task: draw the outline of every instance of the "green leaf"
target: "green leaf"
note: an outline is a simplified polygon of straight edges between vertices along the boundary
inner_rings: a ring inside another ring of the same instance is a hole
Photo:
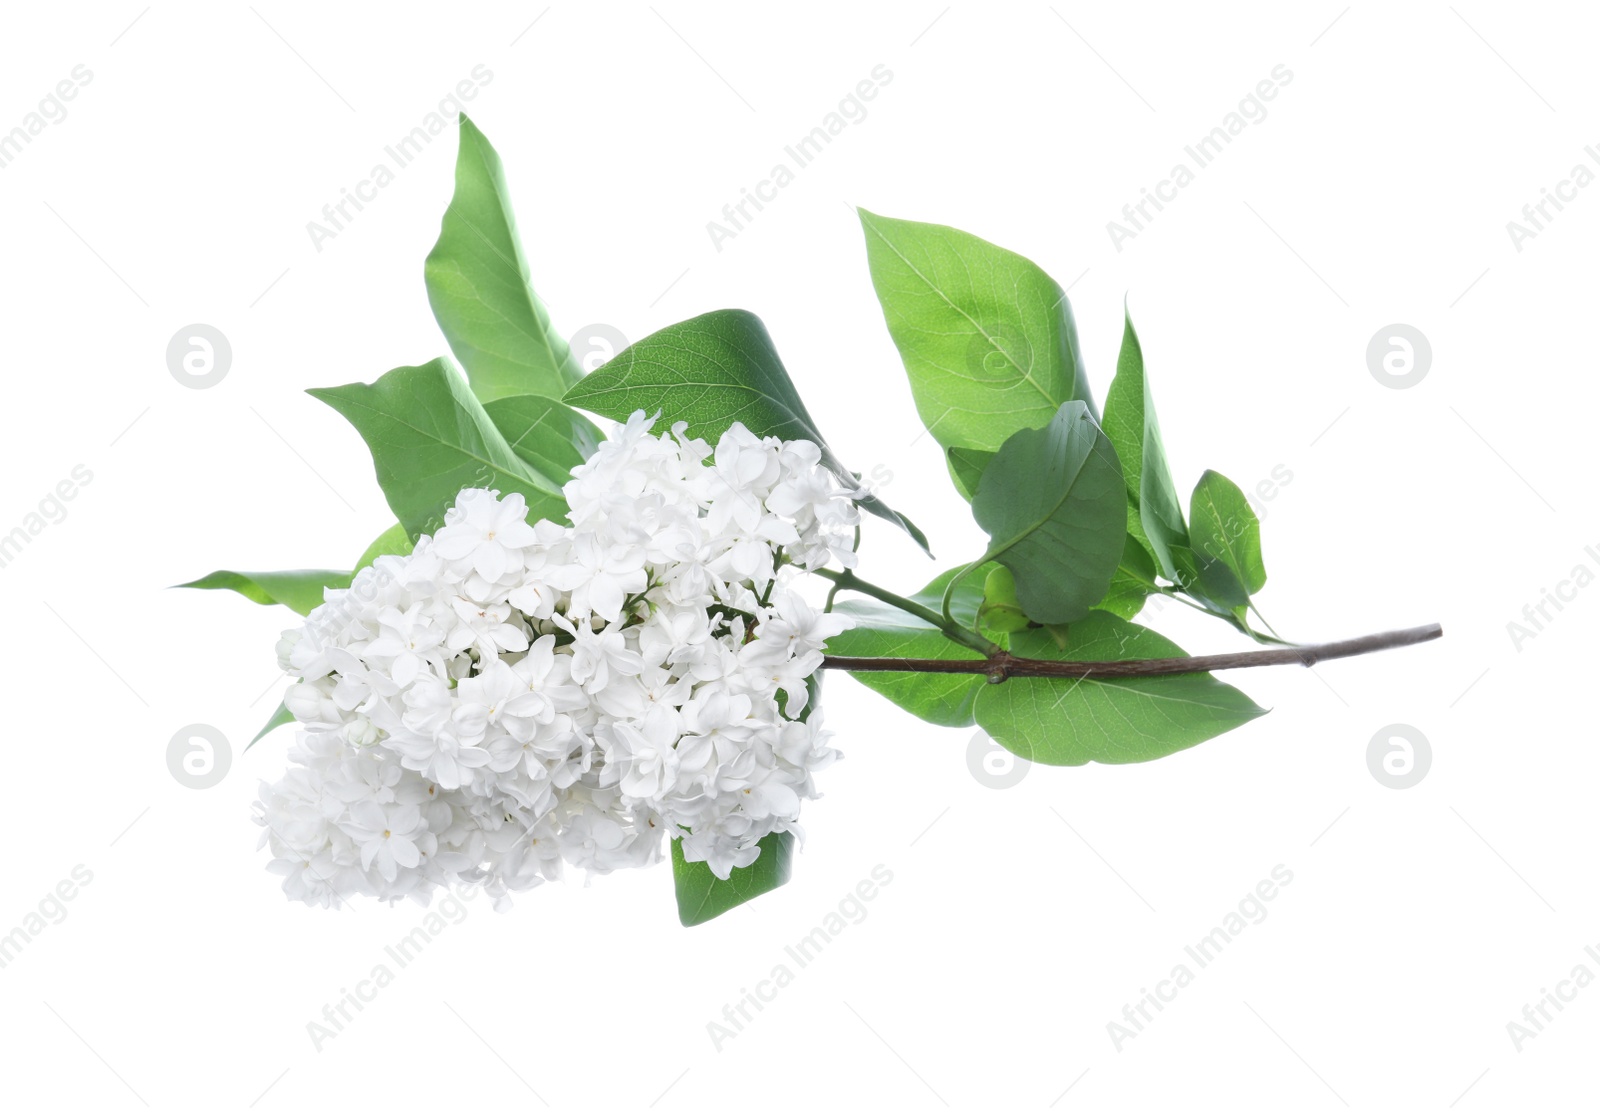
[[[1002,565],[996,565],[985,578],[983,601],[978,613],[978,622],[981,629],[1003,635],[1007,635],[1026,629],[1030,622],[1018,603],[1014,577],[1010,570]]]
[[[528,504],[530,522],[542,517],[559,520],[567,511],[558,481],[541,475],[516,455],[446,358],[440,358],[421,366],[395,368],[370,385],[359,383],[307,392],[340,412],[357,428],[373,455],[377,476],[390,507],[411,538],[440,529],[444,513],[463,488],[482,487],[523,494]]]
[[[978,612],[982,604],[986,579],[997,567],[991,562],[974,567],[959,567],[942,572],[922,589],[912,594],[909,599],[934,611],[940,610],[946,589],[959,576],[959,580],[951,594],[951,615],[956,622],[969,628],[976,626]]]
[[[218,570],[194,581],[175,586],[181,588],[232,590],[259,604],[284,604],[303,616],[323,603],[323,588],[347,588],[352,580],[353,573],[328,570],[296,570],[276,572],[239,572],[228,570]]]
[[[391,555],[405,556],[411,554],[415,543],[401,523],[395,523],[378,536],[368,547],[357,561],[354,572],[358,572],[370,565],[380,556]]]
[[[1070,623],[1083,617],[1105,597],[1122,555],[1126,536],[1126,502],[1121,471],[1113,448],[1081,401],[1064,403],[1045,428],[1013,433],[986,468],[972,506],[974,517],[992,539],[982,561],[999,561],[1014,574],[1019,603],[1030,620],[1046,624]]]
[[[460,121],[455,193],[442,219],[440,235],[424,264],[429,303],[451,349],[465,369],[477,398],[485,402],[507,396],[535,394],[557,397],[583,376],[565,341],[552,330],[547,312],[529,285],[529,270],[518,235],[499,157],[480,130],[463,114]]]
[[[887,218],[860,209],[871,275],[889,330],[908,373],[919,416],[940,445],[995,451],[1017,430],[1045,426],[1065,401],[1078,400],[1095,414],[1069,304],[1061,287],[1033,262],[965,232],[944,226]]]
[[[1147,597],[1156,590],[1156,570],[1153,559],[1137,538],[1130,534],[1125,539],[1123,554],[1106,596],[1096,607],[1102,610],[1110,612],[1125,620],[1131,619],[1139,613]]]
[[[637,410],[660,415],[659,429],[686,421],[688,434],[714,444],[736,420],[758,436],[810,440],[823,449],[823,464],[854,489],[860,479],[842,465],[822,437],[788,375],[761,320],[747,311],[726,308],[666,327],[630,346],[567,392],[562,401],[622,422]],[[905,530],[927,552],[927,539],[915,525],[874,496],[859,499],[858,506]]]
[[[1206,673],[1130,679],[1064,679],[1014,678],[979,690],[976,703],[976,720],[997,742],[1031,761],[1056,765],[1141,762],[1174,753],[1242,725],[1265,712],[1241,692]],[[1184,656],[1182,649],[1154,632],[1099,610],[1067,628],[1066,646],[1060,646],[1045,632],[1030,631],[1014,636],[1010,652],[1020,657],[1070,661],[1103,661]]]
[[[517,456],[535,468],[539,473],[564,484],[570,477],[571,470],[582,464],[594,452],[603,436],[592,422],[561,402],[539,395],[519,395],[497,399],[485,404],[485,411]]]
[[[992,451],[978,450],[965,447],[953,446],[946,450],[947,464],[956,488],[963,498],[970,502],[978,487],[983,470],[996,454]]]
[[[982,661],[982,654],[950,640],[935,627],[895,607],[869,599],[851,599],[837,603],[835,610],[854,619],[857,626],[831,638],[826,647],[828,654],[855,657],[926,658]],[[986,679],[983,675],[942,674],[865,671],[850,674],[854,679],[924,721],[945,727],[963,727],[973,725],[973,700]],[[984,579],[996,566],[991,565],[964,572],[959,569],[947,570],[910,599],[937,611],[947,585],[959,572],[964,574],[952,596],[952,616],[969,627],[976,625],[976,613],[982,602]]]
[[[838,604],[835,610],[854,619],[857,626],[828,640],[827,651],[833,655],[879,658],[921,658],[982,661],[983,655],[948,639],[938,629],[909,614],[877,601],[851,601]],[[850,674],[857,681],[924,721],[945,727],[964,727],[974,723],[973,701],[985,678],[981,675],[864,671]]]
[[[1196,486],[1191,497],[1190,530],[1201,584],[1214,599],[1233,608],[1248,606],[1250,596],[1260,591],[1267,580],[1261,550],[1260,523],[1243,492],[1222,474],[1207,469]]]
[[[1178,565],[1173,548],[1189,546],[1181,508],[1166,457],[1143,360],[1142,349],[1130,317],[1125,317],[1125,329],[1116,375],[1107,395],[1104,428],[1122,464],[1125,483],[1132,506],[1138,509],[1140,530],[1135,533],[1148,547],[1167,579],[1178,580]]]
[[[787,882],[791,874],[795,840],[792,832],[771,833],[759,841],[760,855],[749,867],[733,869],[728,880],[719,880],[705,862],[690,863],[684,859],[680,839],[670,840],[675,890],[680,923],[686,927],[702,924]]]
[[[263,738],[279,727],[293,722],[295,718],[284,702],[282,700],[267,722],[245,748],[246,752]]]
[[[1127,528],[1130,537],[1136,541],[1149,559],[1151,564],[1154,568],[1155,562],[1152,549],[1143,528],[1139,509],[1135,500],[1130,498],[1127,510]],[[1122,450],[1118,449],[1119,462],[1125,462],[1127,459]]]

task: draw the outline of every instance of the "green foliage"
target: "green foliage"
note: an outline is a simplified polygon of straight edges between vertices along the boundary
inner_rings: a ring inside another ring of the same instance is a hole
[[[1137,524],[1129,527],[1154,557],[1162,573],[1170,580],[1178,580],[1179,562],[1173,551],[1188,547],[1188,538],[1177,493],[1166,458],[1140,345],[1130,317],[1125,317],[1125,329],[1115,377],[1107,396],[1104,428],[1121,463],[1130,503],[1138,511]]]
[[[947,464],[956,488],[963,498],[970,502],[977,490],[983,471],[996,454],[992,451],[978,450],[957,446],[953,446],[946,450]]]
[[[884,217],[859,209],[872,279],[891,335],[905,365],[920,418],[941,446],[996,451],[1018,430],[1045,426],[1065,402],[1079,400],[1095,414],[1069,303],[1062,288],[1033,262],[965,232],[943,226]]]
[[[1214,600],[1233,608],[1242,608],[1265,585],[1266,573],[1262,559],[1259,521],[1243,492],[1231,481],[1219,473],[1209,470],[1202,475],[1191,496],[1190,528],[1201,585]]]
[[[985,579],[983,602],[978,611],[978,625],[985,631],[1005,635],[1024,630],[1029,626],[1029,619],[1024,613],[1018,600],[1014,575],[1002,564],[991,570]]]
[[[828,654],[850,657],[905,658],[929,658],[982,661],[981,653],[950,640],[935,626],[894,606],[871,600],[840,601],[835,610],[855,621],[854,627],[828,640]],[[973,704],[978,690],[985,682],[982,674],[943,674],[888,671],[863,671],[852,675],[856,680],[922,720],[945,727],[964,727],[974,724]],[[987,574],[996,566],[966,571],[948,570],[908,599],[935,610],[957,572],[963,575],[952,596],[952,610],[959,623],[975,625]]]
[[[702,924],[786,883],[791,876],[795,839],[790,832],[776,832],[759,841],[760,855],[749,867],[734,869],[727,880],[718,879],[705,862],[690,863],[684,859],[680,840],[670,840],[675,892],[680,922],[685,928]]]
[[[536,473],[563,484],[570,478],[570,473],[592,454],[603,436],[593,423],[562,402],[538,395],[516,395],[491,400],[484,405],[485,412],[516,455],[533,468]]]
[[[489,487],[505,495],[515,491],[526,497],[530,520],[545,518],[559,519],[566,511],[560,478],[544,475],[516,454],[447,359],[439,358],[424,365],[393,369],[372,384],[352,384],[307,392],[341,412],[357,429],[373,454],[377,478],[391,509],[412,539],[440,528],[443,514],[464,487]]]
[[[239,572],[228,570],[217,570],[199,579],[173,587],[183,588],[231,590],[261,605],[282,604],[304,616],[323,602],[324,588],[346,588],[350,583],[353,573],[328,570],[296,570],[276,572]]]
[[[558,398],[583,375],[564,340],[552,330],[547,312],[530,286],[528,266],[521,246],[499,157],[478,128],[464,114],[460,121],[455,193],[442,219],[440,235],[424,264],[429,303],[453,353],[464,367],[477,399],[486,402],[508,396],[532,394]]]
[[[1158,591],[1157,572],[1153,559],[1142,543],[1129,533],[1125,538],[1122,556],[1105,597],[1096,607],[1125,619],[1132,619],[1141,611],[1147,597],[1153,592]]]
[[[285,702],[281,701],[267,722],[245,747],[247,751],[263,738],[279,727],[286,725],[294,721],[294,717]]]
[[[976,722],[1001,745],[1031,761],[1055,765],[1141,762],[1166,756],[1232,729],[1266,712],[1241,693],[1208,674],[1181,675],[1124,679],[1011,678],[1002,684],[984,686],[976,696]],[[1118,659],[1180,657],[1185,651],[1156,633],[1098,610],[1066,629],[1064,645],[1059,645],[1047,632],[1029,631],[1013,637],[1010,652],[1021,657],[1065,661],[1113,661]]]
[[[980,562],[997,561],[1007,567],[1015,577],[1017,597],[1026,616],[1038,623],[1061,624],[1079,620],[1106,596],[1124,549],[1126,510],[1122,476],[1115,452],[1082,401],[1065,403],[1042,430],[1022,430],[1010,436],[985,469],[971,508],[977,522],[990,536],[990,546]]]

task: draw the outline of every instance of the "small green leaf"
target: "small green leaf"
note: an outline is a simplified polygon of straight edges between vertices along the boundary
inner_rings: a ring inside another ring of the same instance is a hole
[[[1142,762],[1174,753],[1242,725],[1265,712],[1239,691],[1206,673],[1125,679],[1074,679],[1014,678],[979,690],[976,703],[976,721],[999,743],[1030,761],[1056,765]],[[1184,656],[1184,650],[1154,632],[1098,610],[1066,630],[1066,646],[1059,646],[1047,632],[1031,631],[1014,635],[1010,652],[1020,657],[1070,661],[1103,661]]]
[[[279,727],[293,722],[295,718],[284,702],[282,700],[267,722],[246,747],[246,752],[263,738]]]
[[[1105,597],[1121,557],[1126,536],[1126,504],[1122,476],[1114,450],[1082,402],[1065,402],[1046,428],[1013,433],[986,468],[971,507],[976,521],[990,536],[990,546],[981,561],[999,561],[1014,574],[1019,603],[1029,619],[1046,624],[1069,623],[1082,618]]]
[[[482,487],[523,494],[529,509],[529,520],[562,518],[567,510],[558,481],[542,475],[515,454],[448,360],[441,357],[422,366],[396,368],[369,385],[359,383],[307,392],[340,412],[358,429],[373,455],[377,476],[390,507],[411,538],[440,529],[445,511],[463,488]]]
[[[594,452],[603,436],[592,422],[561,402],[538,395],[519,395],[496,399],[486,404],[484,409],[517,456],[535,468],[541,474],[564,484],[570,478],[571,470],[579,466]]]
[[[822,437],[782,363],[760,318],[746,311],[726,308],[666,327],[630,346],[567,392],[562,401],[622,422],[637,410],[661,416],[658,428],[664,429],[680,421],[687,423],[687,434],[713,443],[737,420],[757,436],[810,440],[823,449],[823,463],[845,484],[856,488],[859,478],[843,466]],[[874,496],[858,499],[859,507],[902,528],[927,552],[927,539],[915,525]]]
[[[834,610],[855,620],[856,626],[828,640],[828,654],[853,657],[926,658],[982,661],[982,654],[950,640],[934,626],[897,608],[873,600],[853,599],[840,602]],[[865,671],[851,674],[854,679],[924,721],[945,727],[964,727],[973,724],[973,700],[985,681],[984,675]],[[974,627],[986,576],[996,567],[987,566],[966,572],[952,596],[952,616],[962,623]],[[947,585],[961,570],[947,570],[910,599],[937,611]]]
[[[375,562],[378,557],[389,555],[405,556],[410,554],[414,548],[415,543],[401,524],[395,523],[376,538],[363,553],[356,563],[354,572],[358,572]]]
[[[440,235],[424,264],[429,302],[454,354],[465,369],[475,395],[484,402],[507,396],[533,394],[557,397],[583,376],[565,341],[552,330],[546,310],[532,290],[498,154],[478,129],[463,113],[460,120],[455,192],[442,220]]]
[[[1017,430],[1045,426],[1065,401],[1079,400],[1095,415],[1069,304],[1061,287],[1033,262],[965,232],[944,226],[887,218],[860,209],[871,275],[889,330],[908,373],[919,416],[941,446],[996,451]]]
[[[175,586],[181,588],[232,590],[259,604],[284,604],[303,616],[323,603],[324,588],[347,588],[354,574],[347,572],[324,570],[298,570],[275,572],[239,572],[228,570],[218,570],[194,581]]]
[[[983,600],[983,588],[988,576],[996,567],[992,562],[975,567],[962,567],[944,571],[937,576],[926,586],[911,595],[909,599],[937,612],[941,607],[946,588],[960,576],[951,595],[951,615],[956,622],[969,628],[975,627],[977,614]]]
[[[1153,559],[1137,538],[1129,534],[1125,540],[1123,554],[1106,596],[1097,607],[1126,620],[1134,618],[1142,608],[1147,597],[1156,590],[1156,570]]]
[[[984,598],[978,612],[978,622],[981,629],[1002,634],[1010,634],[1026,629],[1029,625],[1028,617],[1023,613],[1017,598],[1014,576],[1005,566],[999,565],[990,571],[984,582]]]
[[[1130,317],[1125,317],[1125,330],[1115,378],[1107,395],[1104,428],[1121,462],[1130,504],[1138,510],[1139,529],[1134,532],[1148,547],[1167,579],[1178,580],[1178,566],[1172,550],[1189,545],[1181,507],[1166,458],[1143,360],[1142,349]]]
[[[1242,491],[1222,474],[1207,469],[1197,484],[1191,497],[1190,530],[1201,584],[1216,601],[1235,608],[1242,607],[1265,585],[1266,575],[1262,558],[1259,520]]]
[[[970,502],[978,487],[984,469],[996,453],[990,451],[952,446],[946,452],[948,467],[958,492]]]
[[[680,839],[670,840],[675,891],[680,923],[686,927],[702,924],[786,883],[791,875],[795,841],[792,832],[770,833],[759,842],[760,855],[749,867],[733,869],[728,880],[718,879],[705,862],[690,863],[684,859]]]

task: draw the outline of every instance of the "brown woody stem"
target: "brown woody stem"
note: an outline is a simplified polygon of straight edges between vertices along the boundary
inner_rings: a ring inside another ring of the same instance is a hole
[[[907,672],[945,674],[984,674],[992,684],[1014,677],[1079,678],[1125,678],[1173,675],[1252,667],[1296,664],[1309,667],[1321,661],[1356,656],[1435,640],[1443,635],[1441,625],[1433,624],[1322,644],[1297,646],[1203,656],[1109,661],[1056,661],[1014,657],[1005,651],[983,658],[956,660],[826,656],[822,667],[857,672]]]

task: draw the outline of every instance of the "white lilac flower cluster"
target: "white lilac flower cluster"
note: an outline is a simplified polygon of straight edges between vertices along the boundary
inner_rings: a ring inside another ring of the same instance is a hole
[[[435,888],[460,879],[483,885],[496,900],[560,875],[563,863],[598,873],[658,862],[667,836],[680,839],[686,860],[706,862],[720,879],[755,860],[768,833],[796,830],[801,800],[817,796],[812,775],[837,757],[815,713],[801,718],[825,640],[847,627],[845,618],[815,610],[785,586],[794,570],[853,564],[857,508],[809,442],[758,438],[737,423],[712,448],[678,427],[659,436],[639,411],[578,468],[565,488],[571,525],[529,521],[522,495],[463,490],[435,535],[420,537],[412,555],[380,557],[279,641],[280,664],[297,681],[285,699],[300,728],[286,777],[263,788],[255,812],[288,897],[324,907],[353,895],[426,900]]]

